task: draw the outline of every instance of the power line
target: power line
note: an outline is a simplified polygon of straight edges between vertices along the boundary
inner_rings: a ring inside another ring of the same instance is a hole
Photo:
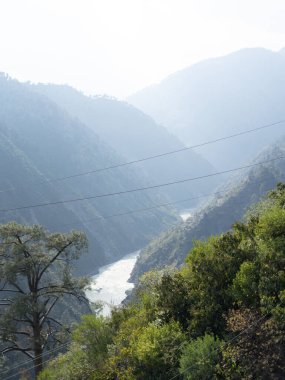
[[[115,193],[102,194],[89,197],[80,198],[69,200],[60,201],[28,206],[24,206],[12,209],[8,209],[0,210],[0,212],[16,211],[16,210],[39,207],[43,207],[45,206],[72,202],[117,195],[161,187],[167,186],[214,176],[252,167],[285,158],[285,156],[281,156],[273,159],[263,161],[259,163],[244,166],[224,171],[198,177],[156,185],[135,189],[128,190]],[[77,174],[70,176],[58,178],[46,181],[49,182],[54,182],[98,172],[115,168],[140,162],[176,153],[210,144],[232,138],[283,123],[285,120],[283,120],[278,122],[242,132],[200,144],[184,148],[174,151],[167,152],[157,155],[112,166],[99,169],[92,171]],[[206,195],[195,197],[173,202],[170,202],[141,209],[128,211],[128,212],[99,217],[88,220],[87,222],[99,219],[106,219],[119,216],[127,215],[133,213],[140,212],[181,202],[185,202],[191,200],[199,198],[218,194],[227,190],[222,191]],[[54,349],[46,352],[42,356],[58,350],[71,342],[69,341]],[[33,360],[33,359],[20,364],[6,371],[0,372],[0,374],[6,372],[10,371]],[[244,331],[232,339],[233,340],[246,331],[246,328]],[[17,375],[15,374],[5,379],[7,380]],[[54,359],[53,357],[43,362],[44,363]],[[0,192],[9,191],[9,189],[0,191]],[[69,224],[65,224],[64,226],[72,225],[71,223]],[[26,370],[32,369],[35,367],[31,367]],[[76,225],[80,223],[72,223]],[[266,317],[267,316],[263,316],[262,319]],[[174,379],[176,376],[171,379]]]
[[[285,155],[274,158],[262,161],[258,163],[252,164],[247,165],[236,168],[226,170],[205,175],[196,177],[189,178],[181,180],[174,181],[161,184],[143,187],[132,189],[115,192],[111,193],[99,194],[92,196],[77,198],[74,199],[43,203],[18,207],[6,209],[0,209],[0,212],[8,212],[22,210],[27,209],[31,209],[40,207],[44,207],[52,205],[57,205],[61,204],[72,203],[81,201],[101,198],[120,195],[147,190],[159,188],[173,185],[178,184],[189,182],[212,177],[223,174],[235,172],[240,170],[249,168],[257,166],[285,158]]]
[[[98,220],[103,220],[115,217],[123,216],[135,213],[138,213],[143,212],[162,207],[164,207],[179,203],[187,202],[193,200],[201,199],[202,198],[206,198],[221,194],[228,192],[228,191],[232,189],[230,187],[223,190],[219,191],[213,193],[205,194],[199,196],[188,198],[181,200],[159,204],[144,208],[126,211],[126,212],[115,214],[105,216],[101,216],[77,222],[64,224],[59,225],[59,229],[61,227],[65,227],[83,224],[83,223],[87,223],[92,222]],[[178,226],[180,221],[176,221],[178,222],[172,223],[167,225],[167,227],[171,227]],[[12,242],[1,242],[0,246],[10,245],[14,243]],[[218,206],[216,206],[216,205],[213,207],[207,207],[206,211],[210,211]],[[92,275],[92,273],[90,273],[86,275]],[[199,210],[202,211],[203,209]]]
[[[16,373],[9,376],[2,380],[7,380],[11,379],[16,376],[21,372],[19,371],[17,372]],[[41,362],[43,363],[41,363],[42,365],[55,359],[55,357],[53,357],[48,359],[47,359]],[[24,370],[29,371],[34,369],[36,367],[34,366],[30,366],[32,367],[24,368]],[[32,362],[35,359],[31,359]]]
[[[222,194],[230,190],[230,188],[228,188],[223,190],[212,193],[202,195],[188,198],[171,202],[164,203],[151,206],[144,208],[137,209],[115,214],[103,216],[100,216],[89,219],[76,222],[58,225],[60,227],[65,227],[77,225],[82,225],[80,224],[92,222],[98,220],[103,220],[111,218],[123,216],[135,213],[138,213],[147,211],[158,208],[170,206],[174,204],[187,202],[193,200],[202,199],[200,198],[205,198],[217,195]],[[0,246],[6,245],[10,245],[13,243],[9,242],[2,242],[1,241]]]
[[[150,207],[153,208],[169,205],[174,203],[183,202],[190,200],[204,197],[217,195],[228,191],[230,189],[225,189],[225,190],[213,193],[207,195],[203,195],[186,199],[154,206]],[[53,349],[43,353],[41,356],[45,356],[64,348],[72,342],[73,341],[69,340],[68,341],[58,346]],[[26,361],[19,364],[18,365],[8,369],[1,372],[0,371],[0,375],[11,371],[33,361],[35,359],[30,359]],[[150,209],[150,208],[145,208],[147,209],[133,210],[126,213],[138,212]],[[245,329],[245,330],[226,343],[228,344],[233,340],[234,340],[248,329]],[[7,380],[17,375],[19,373],[16,373],[6,378],[5,380]],[[52,357],[43,362],[44,363],[48,362],[54,359],[54,357]],[[214,206],[214,207],[207,208],[206,211],[209,211],[213,209],[218,206]],[[111,215],[106,217],[120,216],[119,215],[119,214],[115,214],[117,215]],[[193,366],[187,368],[184,372],[188,371],[189,369],[193,367]],[[260,320],[264,319],[267,315],[266,315],[262,317],[261,316]],[[31,367],[25,370],[30,370],[34,368],[35,367]],[[91,271],[87,276],[92,275]],[[176,376],[171,379],[173,379],[178,376],[176,374]],[[174,227],[178,224],[173,224]],[[254,324],[259,322],[257,320]],[[9,244],[11,243],[6,243]]]
[[[10,372],[33,361],[38,358],[48,355],[53,352],[57,351],[65,347],[73,341],[69,340],[68,341],[56,347],[55,348],[45,352],[44,353],[33,358],[22,362],[17,365],[7,369],[0,372],[0,376],[1,375],[5,373]],[[13,375],[11,376],[15,376],[19,373],[17,372],[17,373]],[[53,359],[55,358],[50,358]]]
[[[268,124],[255,128],[247,130],[230,135],[215,139],[211,140],[198,144],[181,148],[176,150],[168,151],[163,153],[145,157],[143,158],[125,162],[120,164],[113,165],[101,168],[83,172],[78,173],[67,176],[54,178],[55,179],[48,179],[44,181],[33,184],[33,186],[36,185],[44,184],[63,181],[69,179],[96,173],[121,167],[138,163],[162,157],[197,148],[212,144],[247,134],[251,133],[278,125],[285,123],[285,119],[272,123]],[[0,190],[0,193],[15,191],[19,187],[12,187],[12,188]]]
[[[219,191],[214,193],[206,194],[181,200],[170,202],[159,204],[144,208],[137,209],[115,214],[103,216],[100,216],[89,219],[76,222],[72,223],[62,224],[58,226],[61,227],[65,227],[77,225],[82,225],[80,224],[86,223],[93,222],[97,220],[103,220],[111,218],[123,216],[135,213],[138,213],[147,211],[152,210],[157,208],[166,207],[174,204],[181,203],[208,197],[220,194],[225,192],[229,189],[225,189],[227,190]],[[1,241],[0,246],[6,245],[10,245],[13,243],[9,242],[2,242]]]
[[[170,206],[174,204],[187,202],[193,200],[210,197],[213,196],[227,192],[230,189],[224,189],[226,190],[218,191],[213,193],[205,194],[181,200],[170,202],[154,205],[149,207],[132,210],[116,214],[109,215],[105,216],[101,216],[86,220],[85,220],[78,222],[65,224],[61,224],[61,227],[65,227],[85,223],[91,222],[97,220],[103,220],[116,217],[123,216],[135,213],[138,213],[151,210],[158,208]]]
[[[270,315],[271,312],[268,312],[243,330],[238,334],[226,342],[227,346],[228,345],[237,339],[242,335],[252,328],[252,327],[261,322]],[[174,376],[169,380],[173,380],[179,376],[183,374],[188,372],[193,368],[195,368],[195,365],[188,366],[185,370]],[[6,373],[11,371],[17,368],[34,360],[34,358],[20,364],[5,371],[0,372],[0,374]],[[65,343],[56,348],[45,353],[42,356],[49,354],[52,352],[56,351],[71,343],[71,341],[69,341]],[[19,370],[18,372],[2,380],[8,380],[19,374]],[[42,364],[44,364],[51,361],[57,359],[53,357],[42,362]],[[34,369],[34,366],[27,368],[23,368],[28,371]],[[213,350],[218,352],[220,348]],[[212,350],[211,355],[213,352]]]
[[[135,212],[139,212],[159,207],[170,205],[176,203],[185,202],[190,200],[217,195],[225,192],[229,190],[230,189],[225,189],[225,190],[199,196],[186,199],[180,200],[174,202],[170,202],[143,209],[137,210],[133,210],[123,214],[119,214],[111,215],[106,217],[102,217],[100,218],[105,218],[123,215]],[[35,358],[24,361],[17,365],[6,370],[0,372],[0,375],[9,372],[13,371],[13,370],[22,366],[28,364],[34,360]],[[69,339],[68,341],[58,346],[51,350],[45,352],[41,355],[42,357],[50,354],[63,348],[72,342]],[[92,276],[94,272],[90,272],[84,276]],[[0,245],[11,245],[11,243],[0,243]],[[171,225],[173,226],[172,227],[177,225],[176,223]],[[10,377],[16,376],[16,374],[15,374]],[[208,209],[212,211],[213,208]],[[91,220],[87,220],[90,221],[94,220],[94,218]],[[48,360],[51,360],[55,358],[52,358]]]
[[[252,328],[252,327],[261,322],[270,315],[270,312],[267,313],[259,318],[258,320],[254,321],[251,325],[247,327],[238,334],[225,343],[228,345],[245,333]],[[172,377],[170,380],[174,380],[175,379],[179,376],[188,372],[193,368],[197,367],[197,365],[193,364],[178,374]],[[221,349],[219,348],[218,348],[211,351],[211,354],[216,351],[217,352]],[[210,357],[210,355],[207,355],[206,358]]]
[[[205,198],[221,194],[231,190],[231,188],[227,188],[227,189],[220,191],[212,193],[199,196],[186,199],[162,204],[153,206],[151,207],[134,210],[131,210],[127,212],[119,214],[115,214],[107,216],[103,216],[86,220],[79,222],[65,224],[61,224],[61,227],[71,226],[94,221],[100,219],[106,219],[115,217],[122,216],[134,213],[138,213],[153,209],[170,205],[177,203],[184,202],[201,198]],[[201,208],[197,210],[196,214],[199,214],[201,212],[208,212],[213,210],[220,206],[219,205],[215,205],[211,207],[208,206]],[[185,221],[177,221],[173,223],[167,225],[168,228],[178,227],[182,224],[180,223],[185,223]],[[11,245],[15,242],[2,242],[1,241],[0,246]],[[86,276],[90,276],[94,275],[94,272],[90,272],[85,275]]]

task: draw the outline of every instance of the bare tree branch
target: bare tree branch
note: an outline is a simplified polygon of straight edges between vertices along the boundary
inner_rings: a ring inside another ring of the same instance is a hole
[[[52,303],[48,309],[43,316],[41,321],[40,322],[40,326],[42,326],[45,321],[46,318],[49,314],[57,302],[59,298],[58,296]]]
[[[45,272],[56,260],[60,255],[62,253],[74,242],[71,241],[69,242],[59,250],[58,251],[55,255],[49,262],[41,271],[38,277],[38,282],[40,281],[42,276]]]
[[[1,351],[2,355],[4,355],[9,352],[14,351],[19,351],[27,355],[30,359],[34,359],[34,356],[29,352],[33,350],[30,348],[25,349],[15,346],[11,346],[9,347],[8,347]]]
[[[20,286],[14,282],[11,282],[11,286],[12,285],[17,289],[18,289],[19,292],[23,294],[27,294],[20,288]]]
[[[30,333],[23,331],[15,331],[0,327],[0,330],[11,334],[14,335],[12,334],[16,335],[14,334],[24,335],[30,337]]]

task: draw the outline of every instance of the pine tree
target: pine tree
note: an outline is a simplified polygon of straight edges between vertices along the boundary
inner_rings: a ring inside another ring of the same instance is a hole
[[[57,335],[62,328],[62,324],[57,316],[52,313],[64,296],[74,297],[80,301],[87,302],[83,291],[87,284],[87,280],[83,278],[75,278],[72,274],[72,264],[74,260],[78,259],[81,253],[87,246],[87,240],[83,233],[74,231],[68,234],[54,233],[48,233],[41,225],[27,226],[13,222],[0,226],[0,338],[4,344],[2,356],[14,351],[21,352],[33,360],[36,378],[42,368],[43,364],[42,355],[45,350],[57,343],[58,339]]]

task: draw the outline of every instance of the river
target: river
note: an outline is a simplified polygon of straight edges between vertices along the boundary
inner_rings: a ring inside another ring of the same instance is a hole
[[[184,222],[188,219],[192,217],[195,211],[195,208],[189,208],[191,209],[186,209],[180,212],[180,216],[181,218]]]
[[[102,314],[106,316],[110,314],[111,305],[118,306],[126,297],[126,291],[130,290],[134,287],[133,283],[128,282],[131,273],[133,269],[140,251],[136,251],[123,257],[123,258],[108,265],[101,267],[98,274],[92,277],[91,288],[90,290],[86,291],[86,295],[91,302],[102,301],[104,304]],[[179,213],[183,221],[184,221],[191,217],[194,209],[189,209]]]
[[[86,291],[86,295],[91,302],[101,301],[104,302],[102,313],[102,315],[109,315],[111,309],[110,305],[118,306],[126,297],[126,291],[132,289],[135,284],[128,282],[130,275],[138,257],[140,251],[136,251],[123,257],[123,258],[111,264],[101,267],[98,274],[92,277],[91,290]]]

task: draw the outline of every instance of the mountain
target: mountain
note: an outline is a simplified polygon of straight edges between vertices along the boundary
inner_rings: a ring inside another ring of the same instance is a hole
[[[185,147],[177,138],[172,135],[163,127],[154,122],[151,118],[127,103],[106,97],[89,97],[68,86],[62,86],[38,84],[31,86],[34,90],[46,96],[86,125],[97,134],[111,147],[128,161],[137,160],[146,157],[181,149]],[[134,170],[139,171],[141,176],[145,177],[149,184],[156,184],[179,180],[213,172],[214,168],[201,156],[191,149],[175,154],[141,162],[133,166]],[[208,193],[217,183],[216,179],[210,178],[194,183],[186,183],[164,188],[159,191],[174,201],[180,199],[189,198],[201,193]],[[195,205],[194,201],[188,205]]]
[[[164,200],[161,195],[144,191],[89,200],[16,210],[9,212],[3,210],[44,203],[87,197],[141,187],[145,185],[138,173],[130,168],[119,168],[64,180],[56,180],[58,178],[118,164],[123,158],[106,145],[94,132],[80,121],[75,119],[57,105],[45,97],[33,91],[27,86],[2,74],[0,78],[0,175],[1,179],[0,198],[0,222],[12,220],[23,223],[40,223],[50,230],[66,231],[72,229],[80,229],[86,232],[90,243],[88,255],[83,255],[78,271],[86,273],[97,269],[101,265],[114,260],[129,252],[137,250],[178,218],[173,209],[168,207],[106,219],[99,219],[102,217],[151,206]]]
[[[273,159],[277,157],[284,156],[284,158],[279,160],[257,166],[244,170],[239,174],[232,178],[218,190],[218,194],[214,195],[211,200],[207,201],[194,215],[185,222],[163,233],[152,241],[146,248],[142,250],[132,274],[132,280],[137,281],[140,275],[153,268],[161,268],[166,265],[175,266],[180,266],[192,247],[193,240],[202,240],[212,235],[219,234],[230,229],[233,223],[242,218],[250,206],[258,201],[271,189],[275,187],[278,182],[284,182],[285,178],[285,138],[261,152],[253,162],[256,163]]]
[[[195,144],[225,136],[285,119],[285,58],[284,49],[280,52],[274,52],[260,48],[252,48],[238,51],[226,56],[203,61],[171,75],[160,83],[142,90],[128,98],[129,102],[161,123],[180,138],[187,145]],[[222,169],[237,166],[253,158],[266,143],[272,143],[285,133],[285,122],[283,124],[244,136],[200,148],[195,150],[203,155],[218,169]]]

